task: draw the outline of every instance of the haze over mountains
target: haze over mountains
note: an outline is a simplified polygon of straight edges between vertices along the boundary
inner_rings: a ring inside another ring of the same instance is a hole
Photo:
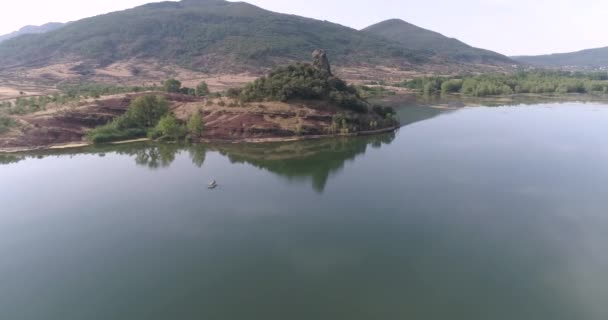
[[[608,69],[608,47],[603,48],[589,49],[576,52],[534,56],[522,56],[514,57],[512,58],[518,61],[524,63],[543,67],[556,68],[564,68],[576,70],[583,70],[587,69],[594,70],[604,70]]]
[[[2,42],[22,35],[29,34],[40,34],[55,30],[63,26],[63,23],[51,22],[40,26],[36,26],[30,25],[22,28],[17,31],[4,35],[0,35],[0,42]]]
[[[79,61],[86,66],[95,67],[108,65],[118,61],[141,60],[153,60],[177,65],[201,72],[240,71],[256,70],[292,61],[308,60],[313,49],[322,48],[327,50],[335,64],[344,66],[379,65],[407,68],[424,65],[471,65],[482,64],[501,67],[515,65],[512,60],[499,54],[471,47],[457,40],[399,21],[391,20],[371,27],[361,31],[329,22],[268,11],[244,2],[230,2],[219,0],[184,0],[180,2],[152,3],[131,9],[83,19],[44,34],[29,34],[0,43],[0,68],[37,67],[59,63]]]

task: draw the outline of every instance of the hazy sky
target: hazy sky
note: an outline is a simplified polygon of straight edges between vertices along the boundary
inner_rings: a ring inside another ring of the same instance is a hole
[[[431,1],[416,0],[250,0],[249,2],[270,10],[301,15],[324,20],[328,20],[359,29],[388,18],[399,18],[423,27],[457,38],[474,46],[485,48],[509,55],[530,54],[538,54],[575,51],[583,49],[608,46],[607,25],[608,1],[604,0],[438,0]],[[112,11],[120,10],[154,1],[150,0],[112,0],[94,1],[72,0],[12,0],[9,5],[1,5],[0,18],[0,34],[11,32],[27,24],[41,24],[52,21],[65,22]]]

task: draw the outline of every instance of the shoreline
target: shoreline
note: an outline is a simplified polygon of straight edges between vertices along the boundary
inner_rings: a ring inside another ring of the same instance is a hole
[[[248,138],[235,140],[217,139],[202,139],[194,144],[205,143],[220,143],[243,144],[247,143],[256,144],[280,142],[290,142],[308,140],[314,140],[339,137],[348,137],[367,136],[385,133],[393,132],[401,128],[398,126],[376,130],[356,132],[354,133],[321,135],[299,136],[259,138]],[[22,148],[2,149],[0,147],[0,155],[5,154],[13,154],[37,151],[74,149],[92,146],[96,145],[88,142],[77,141],[68,143],[45,146],[26,147]],[[112,142],[98,145],[120,145],[141,142],[153,141],[148,138],[143,138],[139,139],[134,139]]]

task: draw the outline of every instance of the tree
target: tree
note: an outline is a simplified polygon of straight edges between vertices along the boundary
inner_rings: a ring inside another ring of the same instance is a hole
[[[204,129],[204,124],[202,116],[200,111],[196,111],[190,118],[187,124],[187,128],[193,139],[194,138],[199,138],[202,136]]]
[[[177,119],[173,113],[169,113],[161,118],[157,125],[154,129],[150,131],[149,136],[152,138],[159,138],[165,140],[171,140],[175,141],[185,136],[185,130],[182,124],[179,123]]]
[[[181,88],[181,82],[175,79],[167,79],[163,84],[164,91],[171,93],[179,93]]]
[[[203,82],[200,82],[196,89],[196,96],[207,96],[210,92],[208,85],[205,81],[201,81]]]
[[[131,102],[129,109],[123,117],[118,118],[119,124],[118,123],[119,129],[134,128],[149,128],[155,126],[159,119],[166,114],[169,110],[168,102],[164,98],[156,96],[143,96],[137,98]]]

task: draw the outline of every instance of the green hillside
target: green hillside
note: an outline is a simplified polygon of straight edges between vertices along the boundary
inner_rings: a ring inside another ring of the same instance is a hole
[[[0,68],[19,66],[35,66],[71,59],[83,59],[95,66],[133,58],[150,58],[178,64],[192,69],[204,71],[266,66],[271,66],[288,61],[308,60],[312,51],[317,48],[325,48],[337,64],[378,63],[391,64],[421,63],[430,58],[430,54],[407,49],[386,39],[332,23],[290,15],[274,13],[243,2],[230,2],[219,0],[185,0],[180,2],[166,2],[149,4],[131,9],[76,21],[60,29],[41,35],[29,35],[3,42],[0,46]]]
[[[608,47],[604,47],[605,48],[590,49],[577,52],[557,54],[533,56],[525,56],[514,57],[512,58],[520,62],[543,67],[551,67],[575,69],[593,69],[608,68]]]
[[[505,56],[491,51],[472,47],[456,39],[446,37],[436,32],[425,29],[419,27],[401,20],[395,19],[381,22],[361,30],[367,33],[377,35],[399,43],[406,48],[412,50],[425,50],[430,54],[435,53],[453,62],[474,63],[501,64],[515,64],[512,60]]]

